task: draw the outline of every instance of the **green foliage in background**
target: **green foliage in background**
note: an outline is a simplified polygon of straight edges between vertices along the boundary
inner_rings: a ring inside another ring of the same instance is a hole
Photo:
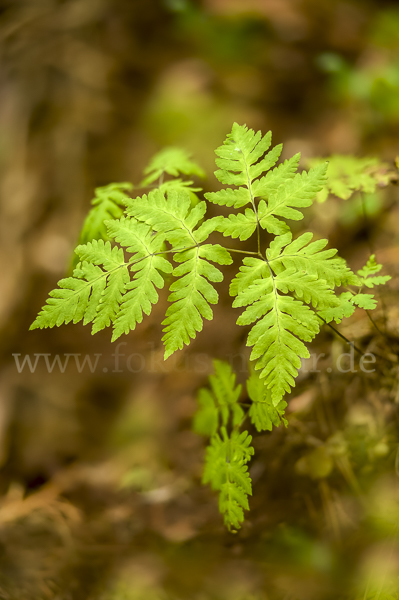
[[[375,192],[378,186],[386,186],[389,182],[389,175],[387,172],[387,165],[374,158],[359,158],[349,155],[333,155],[327,159],[328,163],[327,179],[325,187],[317,195],[318,202],[324,202],[330,193],[342,199],[346,200],[350,198],[354,192],[358,191],[371,194]],[[310,167],[316,167],[324,160],[316,158],[309,161]]]

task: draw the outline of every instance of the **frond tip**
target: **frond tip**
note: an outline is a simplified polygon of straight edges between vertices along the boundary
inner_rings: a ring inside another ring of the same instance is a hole
[[[146,177],[141,184],[144,188],[161,177],[165,173],[177,178],[180,173],[186,175],[195,175],[202,178],[205,177],[205,173],[201,167],[196,163],[192,161],[189,153],[182,149],[177,147],[168,147],[155,154],[149,164],[144,171]]]
[[[206,452],[205,464],[203,478],[203,483],[209,483],[212,489],[219,492],[219,510],[223,514],[225,524],[230,530],[240,528],[244,515],[243,510],[249,510],[248,495],[252,495],[252,487],[247,464],[254,452],[253,448],[250,444],[253,438],[244,430],[241,434],[234,430],[230,437],[227,433],[226,428],[222,427],[221,434],[215,434],[212,438]]]

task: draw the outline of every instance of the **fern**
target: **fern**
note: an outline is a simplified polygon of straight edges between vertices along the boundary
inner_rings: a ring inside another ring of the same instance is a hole
[[[244,518],[243,509],[249,510],[248,495],[252,495],[252,486],[247,464],[255,450],[250,445],[252,438],[246,431],[239,433],[235,431],[228,435],[225,427],[222,426],[220,436],[217,432],[212,438],[206,452],[203,483],[209,483],[212,489],[219,492],[219,510],[224,517],[224,521],[228,529],[239,528]]]
[[[359,277],[362,285],[364,285],[369,288],[373,288],[375,285],[379,285],[384,284],[392,278],[388,275],[389,276],[376,276],[375,274],[379,272],[382,268],[382,264],[377,264],[375,260],[375,254],[371,255],[366,264],[363,268],[357,271],[357,274]]]
[[[205,214],[206,205],[203,201],[190,210],[190,199],[184,191],[170,190],[167,199],[161,190],[156,190],[147,195],[137,199],[128,204],[127,211],[128,215],[145,222],[155,231],[163,234],[172,247],[174,253],[174,260],[180,264],[172,271],[176,279],[170,287],[171,294],[168,299],[172,303],[166,313],[166,318],[163,322],[164,328],[165,359],[176,350],[189,343],[191,338],[195,338],[197,332],[202,330],[204,318],[211,320],[213,315],[210,305],[218,303],[218,294],[211,282],[219,282],[223,280],[223,274],[210,261],[223,265],[232,263],[232,259],[228,251],[220,246],[207,244],[200,246],[200,242],[204,242],[209,237],[210,231],[207,227],[196,227]]]
[[[287,427],[287,421],[284,417],[284,412],[287,405],[286,401],[282,401],[274,407],[270,390],[266,390],[263,382],[253,369],[247,381],[247,389],[249,397],[252,402],[248,413],[252,423],[256,428],[258,432],[266,430],[271,431],[273,426],[279,426],[281,422]]]
[[[121,183],[114,183],[101,187],[95,188],[95,197],[90,203],[94,206],[89,212],[84,222],[79,239],[80,243],[86,243],[96,239],[108,240],[106,225],[106,221],[110,219],[116,219],[122,216],[123,212],[123,208],[128,197],[124,190],[129,191],[134,187],[131,183],[125,182]]]
[[[187,152],[180,148],[168,147],[157,153],[152,159],[144,171],[145,177],[141,184],[142,187],[148,186],[158,179],[163,177],[165,173],[177,178],[179,174],[190,175],[195,175],[201,178],[205,177],[205,173],[199,165],[191,160],[190,156]]]
[[[219,508],[224,517],[225,523],[230,530],[239,528],[244,518],[243,509],[249,510],[248,495],[252,495],[252,485],[250,476],[246,465],[254,451],[250,445],[251,437],[247,430],[239,433],[239,429],[244,423],[247,416],[245,411],[246,405],[240,402],[242,386],[235,384],[236,377],[230,365],[224,361],[214,360],[215,373],[209,376],[210,388],[201,388],[197,396],[199,407],[194,418],[194,431],[211,438],[206,451],[203,482],[209,484],[213,490],[219,492]],[[257,431],[271,430],[273,425],[278,426],[282,423],[287,424],[284,414],[286,402],[282,401],[276,408],[271,401],[271,395],[253,369],[246,385],[251,404],[247,414]],[[232,434],[226,433],[229,427]]]
[[[207,203],[196,195],[200,190],[180,176],[203,176],[203,171],[184,150],[169,148],[157,154],[146,168],[142,185],[150,188],[147,194],[131,198],[125,193],[133,187],[125,182],[97,189],[92,208],[82,230],[81,241],[75,251],[78,262],[71,276],[61,280],[32,324],[31,329],[57,326],[71,322],[92,323],[92,333],[112,326],[112,341],[136,328],[159,300],[159,290],[167,286],[169,303],[163,323],[164,359],[191,342],[202,329],[204,321],[213,319],[212,306],[218,303],[217,284],[223,281],[222,267],[233,263],[233,252],[244,257],[228,287],[235,308],[243,309],[236,323],[248,328],[247,345],[251,347],[252,370],[247,384],[250,406],[248,416],[257,431],[268,430],[284,421],[285,395],[294,385],[302,359],[309,356],[308,346],[325,322],[338,322],[352,314],[357,306],[369,310],[376,306],[375,297],[363,291],[387,282],[390,278],[379,274],[381,267],[372,255],[364,268],[354,274],[335,249],[327,248],[327,240],[315,239],[310,231],[293,238],[289,223],[303,219],[305,210],[319,193],[325,194],[327,163],[321,161],[308,171],[298,172],[299,154],[277,165],[283,145],[271,147],[271,131],[265,135],[235,123],[223,144],[216,150],[217,178],[225,187],[205,194],[207,202],[230,209],[228,216],[206,217]],[[252,453],[247,432],[237,433],[246,417],[245,407],[239,401],[241,390],[230,367],[224,363],[215,361],[215,373],[210,380],[211,389],[202,389],[199,394],[200,410],[194,420],[195,430],[211,437],[204,477],[220,495],[220,508],[229,527],[238,528],[251,491],[247,463]],[[253,239],[253,249],[226,248],[208,237],[219,234],[243,241]],[[347,180],[348,190],[371,184],[364,174],[370,175],[374,163],[362,163],[362,178]]]
[[[353,284],[360,289],[355,291],[353,290],[340,294],[340,304],[336,307],[332,308],[330,307],[323,310],[318,313],[327,323],[334,320],[339,324],[344,317],[350,317],[354,312],[356,306],[368,310],[372,310],[376,308],[377,302],[373,294],[366,294],[361,291],[363,287],[372,288],[377,285],[384,284],[390,280],[390,276],[374,275],[382,269],[382,265],[376,263],[375,259],[375,255],[371,255],[366,264],[363,268],[357,271],[357,277],[351,277],[348,282]]]
[[[201,434],[210,436],[215,434],[221,425],[227,427],[231,414],[233,427],[241,424],[244,414],[243,410],[238,401],[241,393],[242,385],[235,386],[235,381],[236,377],[229,364],[215,359],[214,363],[215,374],[209,377],[211,391],[206,388],[200,388],[198,395],[198,400],[200,407],[195,416],[193,425],[196,432]]]
[[[78,246],[75,251],[82,261],[78,265],[73,272],[73,276],[62,280],[58,283],[59,288],[51,292],[49,300],[32,325],[31,330],[40,327],[51,327],[72,321],[76,323],[82,320],[84,324],[93,322],[93,334],[109,324],[119,309],[123,291],[129,279],[128,270],[124,258],[123,250],[116,247],[112,248],[109,242],[93,240],[87,244]]]
[[[141,183],[141,187],[145,187],[152,186],[157,179],[158,181],[157,188],[166,193],[172,190],[188,192],[193,207],[200,201],[197,194],[202,188],[193,186],[193,180],[184,180],[179,177],[180,174],[189,176],[193,175],[200,178],[205,178],[205,173],[201,167],[195,162],[191,160],[190,154],[181,148],[167,147],[154,155],[144,172],[146,176]],[[165,180],[165,175],[172,176],[172,179]]]
[[[387,186],[391,177],[387,170],[387,165],[374,158],[360,158],[349,155],[334,155],[328,158],[328,177],[325,188],[317,193],[317,201],[324,202],[327,198],[329,193],[333,194],[338,197],[345,200],[349,199],[357,190],[366,193],[374,193],[378,186]],[[309,164],[314,167],[320,164],[323,159],[310,159]]]
[[[108,223],[109,235],[122,246],[132,255],[129,261],[130,269],[134,274],[132,280],[129,279],[125,288],[123,297],[120,302],[121,310],[115,317],[113,324],[113,332],[112,341],[116,340],[121,335],[135,329],[136,325],[142,322],[143,313],[147,315],[151,314],[152,305],[157,303],[159,298],[156,288],[161,289],[164,285],[164,280],[161,273],[171,273],[173,268],[170,262],[160,254],[164,244],[163,236],[154,236],[150,227],[144,224],[123,217],[119,220]]]
[[[309,206],[317,192],[322,189],[325,178],[326,165],[321,165],[307,173],[296,173],[300,155],[298,154],[278,167],[270,170],[276,163],[281,153],[282,145],[277,146],[265,155],[271,144],[271,131],[262,138],[260,131],[256,134],[245,127],[234,124],[231,132],[222,146],[215,151],[218,157],[215,163],[221,168],[214,173],[220,182],[238,187],[205,194],[206,198],[213,203],[238,208],[251,204],[244,214],[232,214],[218,223],[217,230],[223,232],[224,236],[238,237],[242,240],[248,239],[255,231],[258,225],[270,233],[279,234],[289,231],[287,224],[276,217],[298,220],[303,219],[303,213],[295,209]],[[255,202],[259,198],[259,207]]]

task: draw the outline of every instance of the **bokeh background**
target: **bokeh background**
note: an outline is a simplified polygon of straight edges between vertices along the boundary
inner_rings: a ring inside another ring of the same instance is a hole
[[[27,331],[48,294],[67,271],[94,188],[116,180],[138,183],[151,156],[165,145],[179,145],[191,152],[207,173],[204,190],[216,189],[213,150],[221,144],[234,121],[273,133],[274,143],[284,143],[283,159],[301,151],[303,168],[308,158],[341,153],[375,156],[392,166],[399,151],[399,8],[396,1],[352,0],[2,0],[0,7],[0,536],[0,598],[124,600],[179,598],[245,600],[393,599],[399,597],[398,493],[395,466],[397,446],[397,374],[393,367],[381,368],[371,379],[334,373],[305,377],[292,397],[290,429],[259,437],[252,471],[255,495],[247,524],[237,536],[224,532],[213,495],[200,485],[203,442],[189,429],[197,390],[212,370],[212,358],[246,357],[243,334],[235,328],[236,316],[229,307],[227,288],[220,287],[221,305],[191,347],[163,364],[160,337],[166,298],[120,348],[124,355],[117,369],[108,331],[91,336],[88,327],[68,325],[56,330]],[[307,225],[325,236],[359,269],[373,248],[394,279],[383,305],[387,336],[376,337],[364,320],[355,320],[345,332],[378,349],[395,363],[399,319],[397,305],[398,220],[397,191],[394,187],[369,200],[370,214],[366,222],[356,201],[349,206],[335,200],[310,210]],[[56,365],[50,372],[41,358],[34,369],[17,369],[18,360],[40,354],[100,357],[95,372],[68,364],[63,374]],[[327,332],[319,346],[329,356],[348,349]]]

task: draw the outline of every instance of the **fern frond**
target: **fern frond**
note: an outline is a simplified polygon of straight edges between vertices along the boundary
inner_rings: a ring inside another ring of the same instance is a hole
[[[367,310],[371,310],[375,309],[377,305],[377,301],[374,299],[374,295],[370,294],[367,294],[359,293],[352,297],[352,303],[359,307],[364,309]]]
[[[323,239],[312,242],[313,234],[309,232],[305,233],[292,242],[292,235],[290,232],[281,236],[277,236],[271,243],[266,252],[266,256],[270,265],[275,272],[281,272],[283,265],[286,269],[294,268],[299,272],[303,272],[309,275],[325,280],[330,287],[352,284],[358,284],[358,279],[347,266],[344,259],[336,256],[338,250],[334,249],[323,250],[327,244],[328,240]]]
[[[338,296],[339,305],[330,307],[324,307],[316,312],[327,324],[334,320],[338,325],[342,320],[343,318],[347,318],[351,316],[355,311],[355,306],[352,301],[354,296],[352,292],[344,292]]]
[[[163,341],[165,345],[165,360],[175,351],[190,343],[190,338],[194,340],[197,332],[201,331],[203,326],[203,318],[211,320],[214,315],[209,305],[218,303],[218,293],[210,282],[219,282],[223,280],[222,272],[206,260],[211,260],[219,264],[230,264],[232,260],[228,252],[220,246],[208,244],[174,254],[174,260],[181,263],[173,272],[174,276],[178,278],[170,287],[171,294],[168,299],[171,304],[167,310],[166,318],[163,322],[164,328]]]
[[[231,415],[232,425],[235,426],[240,425],[244,416],[243,410],[238,401],[241,393],[242,385],[235,385],[236,376],[229,364],[223,361],[215,360],[213,362],[215,374],[208,376],[212,391],[206,388],[200,388],[198,395],[198,400],[200,407],[195,416],[193,424],[195,431],[203,435],[213,436],[216,433],[220,425],[227,426]]]
[[[110,324],[117,314],[123,293],[130,279],[127,266],[122,249],[112,248],[109,242],[93,240],[85,245],[78,246],[76,252],[82,260],[75,269],[72,277],[61,280],[58,284],[58,288],[50,292],[50,297],[30,329],[51,327],[71,322],[76,323],[83,319],[84,325],[94,320],[93,327],[93,333]]]
[[[171,273],[173,268],[170,262],[159,254],[163,248],[164,239],[162,235],[153,235],[151,228],[146,224],[137,222],[131,219],[123,218],[119,220],[108,222],[108,229],[109,235],[126,248],[132,255],[129,260],[130,269],[134,272],[133,280],[126,286],[126,292],[122,299],[119,313],[114,321],[112,341],[116,340],[121,335],[135,329],[136,325],[142,322],[144,314],[149,315],[152,309],[152,305],[157,303],[159,298],[156,288],[160,289],[164,288],[164,279],[160,272]]]
[[[309,356],[304,342],[310,342],[318,332],[320,325],[316,314],[303,303],[312,304],[323,315],[323,311],[331,311],[324,316],[327,321],[339,317],[347,309],[333,291],[334,286],[353,280],[358,280],[347,267],[343,260],[335,258],[336,250],[323,250],[327,242],[323,240],[310,243],[313,234],[305,234],[292,242],[292,235],[289,233],[275,238],[266,253],[266,261],[254,258],[246,258],[237,275],[230,285],[230,293],[235,296],[233,307],[247,307],[236,323],[243,325],[248,325],[258,321],[252,328],[248,337],[248,345],[254,346],[250,359],[256,361],[256,368],[262,370],[260,375],[271,394],[272,402],[275,407],[289,389],[294,386],[294,380],[301,365],[300,359]],[[296,299],[285,295],[290,292],[294,293]]]
[[[339,297],[340,304],[336,307],[328,307],[318,311],[319,316],[323,318],[327,323],[333,320],[337,323],[340,323],[344,317],[349,317],[354,313],[356,305],[357,306],[366,310],[371,310],[375,309],[377,305],[377,301],[372,294],[365,294],[358,291],[357,293],[353,292],[344,292]],[[372,288],[376,285],[384,284],[392,278],[389,276],[374,275],[382,269],[382,265],[376,263],[375,259],[375,255],[371,255],[366,264],[363,268],[357,271],[357,275],[350,277],[348,283],[352,284],[361,289],[364,285],[368,288]]]
[[[201,202],[192,209],[189,196],[186,192],[171,190],[167,197],[159,190],[155,190],[148,195],[133,201],[127,206],[128,214],[150,225],[154,231],[161,232],[172,246],[175,261],[181,264],[173,270],[173,275],[178,278],[170,287],[171,294],[168,299],[172,303],[166,313],[166,318],[163,323],[164,329],[165,359],[178,349],[189,343],[203,327],[203,318],[210,320],[214,317],[210,305],[218,302],[218,294],[210,282],[219,282],[223,280],[222,272],[211,264],[209,260],[223,265],[232,263],[231,255],[220,246],[207,244],[200,246],[199,244],[206,240],[215,227],[208,223],[195,229],[204,216],[206,208],[205,202]],[[218,219],[213,223],[216,227]]]
[[[231,213],[228,218],[222,218],[216,228],[216,230],[222,233],[225,237],[230,236],[233,238],[238,238],[243,241],[249,238],[255,232],[257,224],[257,217],[252,209],[247,208],[244,214],[240,213],[236,215]]]
[[[193,208],[191,208],[191,204],[190,197],[187,191],[173,189],[168,191],[167,198],[161,190],[157,189],[147,195],[135,199],[128,203],[127,208],[127,214],[151,226],[154,231],[163,233],[166,239],[171,243],[174,248],[178,249],[195,246],[200,242],[204,241],[209,235],[211,231],[207,231],[206,237],[196,235],[193,230],[203,218],[206,211],[206,203],[202,201]]]
[[[318,202],[324,202],[330,193],[344,200],[350,198],[355,191],[359,191],[367,193],[374,193],[378,185],[387,185],[389,181],[389,175],[387,172],[387,165],[374,158],[360,158],[348,155],[334,155],[324,159],[313,159],[309,160],[309,164],[314,167],[327,160],[328,164],[327,181],[324,189],[318,193],[317,198]]]
[[[375,274],[379,272],[382,268],[382,264],[377,264],[375,258],[374,254],[369,257],[366,265],[361,269],[357,271],[357,275],[359,276],[361,284],[369,288],[373,288],[375,285],[379,285],[384,284],[392,278],[389,276],[376,276]]]
[[[207,193],[205,197],[210,201],[216,204],[240,208],[250,203],[254,206],[255,196],[261,195],[253,193],[253,186],[256,179],[275,165],[281,153],[282,145],[277,146],[264,156],[265,152],[269,149],[271,142],[271,131],[262,137],[261,132],[254,133],[252,129],[234,123],[231,132],[227,137],[222,146],[216,149],[216,165],[221,168],[214,173],[217,178],[223,184],[238,186],[245,186],[239,188]]]
[[[219,492],[219,510],[223,514],[226,527],[238,529],[244,519],[243,509],[249,510],[248,495],[252,495],[252,488],[251,481],[246,464],[254,453],[254,449],[250,445],[252,438],[246,431],[239,433],[234,430],[229,438],[225,427],[221,427],[221,436],[215,434],[211,439],[210,444],[207,448],[206,453],[203,479],[203,483],[209,483],[212,489]]]
[[[80,235],[79,242],[84,244],[94,239],[99,239],[108,240],[107,231],[105,221],[111,219],[116,219],[122,216],[125,204],[129,197],[125,192],[131,190],[133,187],[132,183],[125,182],[121,183],[112,183],[106,186],[95,188],[95,197],[90,203],[94,206],[89,212],[84,222]]]
[[[221,168],[214,173],[220,182],[229,185],[239,186],[238,189],[230,188],[216,192],[205,194],[206,198],[213,203],[240,208],[250,203],[253,209],[246,209],[245,214],[231,215],[220,223],[217,230],[227,236],[238,237],[242,240],[248,239],[254,232],[258,224],[269,232],[278,235],[289,231],[287,224],[277,217],[298,220],[303,218],[302,212],[296,209],[309,206],[317,193],[323,188],[326,178],[327,163],[303,173],[295,175],[300,157],[299,153],[271,171],[281,153],[282,145],[277,146],[264,156],[271,143],[271,131],[262,138],[260,131],[256,134],[245,126],[240,126],[235,123],[223,144],[215,151],[218,157],[215,163]],[[260,200],[257,208],[255,202],[256,198]]]
[[[281,186],[294,177],[297,170],[301,154],[299,152],[289,159],[287,159],[281,164],[266,173],[266,175],[260,178],[253,183],[253,191],[256,196],[261,196],[267,199],[272,195],[274,195]]]
[[[257,361],[255,368],[261,370],[260,378],[264,378],[266,387],[272,391],[272,402],[275,407],[295,383],[294,380],[301,365],[301,358],[309,358],[309,352],[303,342],[310,342],[319,331],[319,321],[314,312],[300,301],[288,296],[284,296],[279,293],[280,289],[286,292],[287,280],[283,273],[275,276],[257,280],[247,288],[239,292],[233,303],[233,307],[248,306],[236,322],[240,325],[247,325],[259,321],[252,328],[248,336],[247,345],[252,346],[251,360]]]
[[[86,261],[95,265],[102,265],[108,274],[105,288],[100,297],[93,323],[92,332],[93,334],[107,327],[114,321],[119,310],[123,295],[130,281],[127,265],[125,263],[123,250],[116,248],[112,248],[109,242],[104,243],[103,240],[94,240],[86,245],[78,246],[75,251],[82,261]]]
[[[193,181],[190,180],[186,181],[178,178],[166,181],[157,187],[164,193],[169,193],[170,190],[183,191],[189,194],[192,207],[194,206],[200,201],[197,192],[201,191],[203,188],[193,186]]]
[[[183,149],[175,147],[168,147],[155,154],[147,167],[145,168],[144,173],[147,177],[141,182],[141,186],[144,187],[149,185],[166,173],[176,178],[181,173],[185,175],[196,175],[201,178],[205,177],[205,173],[201,167],[196,162],[192,161],[189,153]]]
[[[273,405],[271,391],[265,387],[264,382],[256,371],[252,370],[247,382],[247,389],[249,397],[252,401],[249,412],[249,416],[253,425],[255,426],[258,432],[265,430],[272,430],[273,425],[278,426],[282,423],[287,427],[287,421],[284,417],[284,412],[287,405],[286,401],[281,401],[275,406]]]
[[[297,208],[304,208],[310,206],[318,191],[322,189],[326,180],[327,162],[307,171],[297,173],[294,177],[278,187],[274,193],[270,193],[267,188],[265,180],[263,196],[268,196],[267,203],[260,203],[259,208],[259,219],[261,227],[272,233],[276,231],[276,224],[275,219],[279,217],[292,220],[299,220],[303,219],[303,213]]]
[[[231,282],[229,292],[231,296],[237,296],[238,293],[247,288],[257,280],[270,276],[270,270],[266,262],[261,259],[250,257],[245,257],[241,266],[240,267],[238,272]]]

